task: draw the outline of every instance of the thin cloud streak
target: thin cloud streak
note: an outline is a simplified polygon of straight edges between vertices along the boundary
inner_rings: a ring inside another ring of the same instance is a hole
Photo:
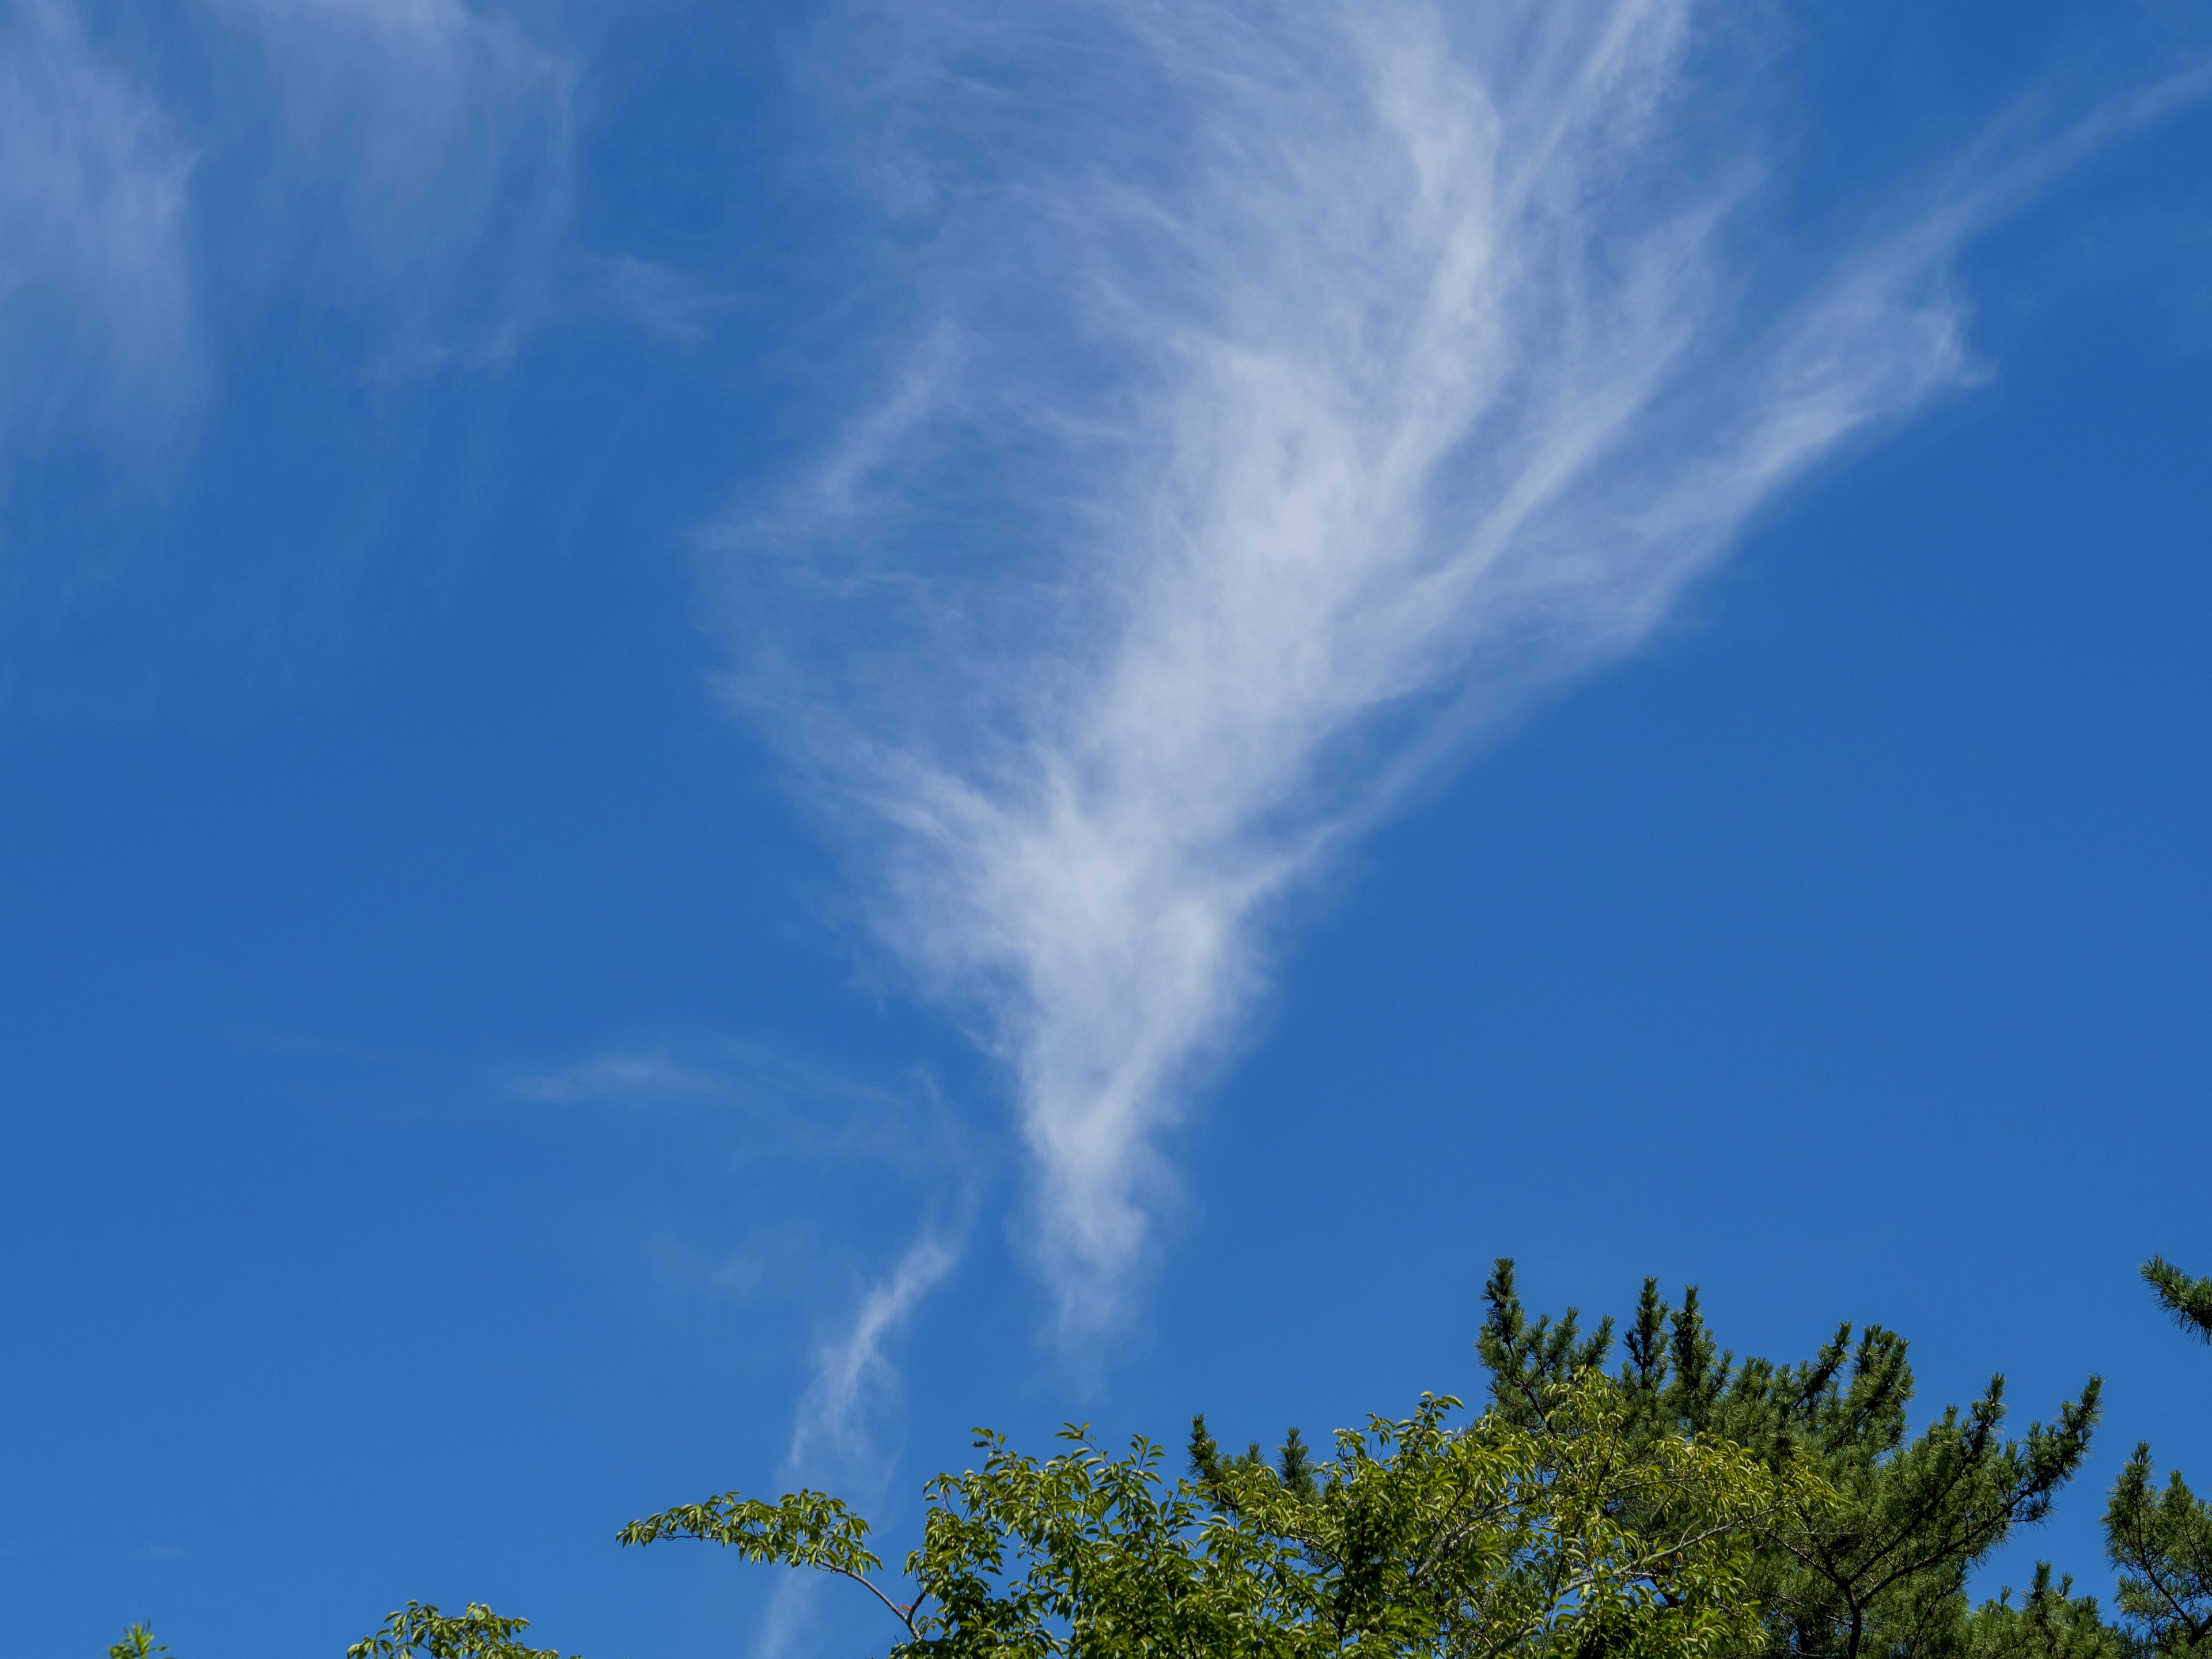
[[[579,67],[505,17],[448,0],[202,0],[193,26],[222,47],[257,46],[265,70],[252,96],[214,112],[135,74],[112,46],[96,45],[71,0],[9,0],[0,9],[0,346],[8,373],[0,441],[20,446],[77,412],[157,431],[198,396],[210,350],[199,295],[205,289],[238,290],[258,313],[275,294],[317,311],[350,311],[375,324],[380,374],[499,355],[528,319],[567,215],[568,107]],[[195,203],[196,175],[228,170],[233,201]]]
[[[817,1351],[815,1376],[797,1412],[786,1473],[795,1476],[827,1467],[881,1479],[883,1457],[876,1438],[894,1401],[898,1379],[887,1352],[889,1344],[908,1322],[918,1306],[958,1265],[964,1224],[949,1227],[934,1216],[927,1218],[890,1273],[863,1292],[848,1328]]]
[[[37,470],[86,445],[116,444],[137,465],[167,444],[204,376],[196,331],[187,191],[195,155],[150,92],[96,52],[72,9],[47,0],[25,0],[0,9],[0,485],[17,469]]]
[[[518,1098],[550,1103],[640,1103],[670,1100],[695,1100],[722,1093],[725,1086],[716,1079],[658,1053],[612,1052],[558,1070],[518,1079],[508,1085],[508,1092]]]
[[[979,176],[940,154],[931,188],[948,264],[909,274],[927,297],[921,352],[815,478],[722,532],[740,657],[732,690],[781,736],[873,877],[880,931],[1012,1072],[1034,1171],[1034,1235],[1065,1339],[1081,1344],[1126,1320],[1175,1187],[1159,1143],[1263,986],[1273,908],[1447,757],[1565,680],[1633,649],[1786,487],[1855,441],[1978,376],[1950,268],[1965,240],[2106,137],[2097,120],[2033,140],[2014,130],[1915,208],[1844,240],[1790,222],[1761,162],[1760,130],[1686,3],[1496,8],[1456,31],[1435,8],[1068,9],[1054,37],[927,12],[896,40],[912,134],[978,130],[990,155],[1038,157]],[[1052,87],[1051,108],[1023,111],[1006,87]],[[1132,138],[1127,107],[1156,116],[1157,147]]]
[[[863,1509],[882,1497],[896,1460],[890,1436],[897,1414],[901,1379],[890,1352],[892,1342],[912,1322],[921,1304],[952,1274],[961,1261],[973,1206],[974,1183],[963,1182],[951,1216],[930,1212],[890,1272],[864,1289],[848,1326],[816,1351],[814,1375],[796,1410],[792,1439],[780,1484],[822,1484]],[[776,1659],[799,1646],[814,1607],[815,1576],[787,1578],[770,1601],[757,1649],[765,1659]]]
[[[496,366],[552,311],[568,271],[569,108],[579,66],[504,14],[449,0],[194,0],[168,22],[227,72],[184,75],[149,48],[145,30],[106,28],[81,0],[0,0],[0,608],[15,591],[75,592],[143,562],[160,547],[194,459],[216,453],[278,364],[388,417],[398,411],[392,393],[432,376]]]
[[[305,290],[316,308],[349,316],[369,331],[372,343],[362,369],[372,380],[392,380],[501,361],[546,313],[564,253],[569,202],[570,107],[581,66],[566,52],[536,39],[504,10],[446,0],[210,0],[211,11],[264,60],[269,101],[262,113],[273,139],[263,189],[286,208],[281,222],[260,226],[257,245],[229,251],[278,262],[258,279]]]

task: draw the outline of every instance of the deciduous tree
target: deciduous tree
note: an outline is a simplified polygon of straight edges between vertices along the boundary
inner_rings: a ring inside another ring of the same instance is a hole
[[[1545,1395],[1542,1433],[1493,1412],[1464,1421],[1456,1400],[1425,1396],[1411,1416],[1339,1434],[1333,1460],[1286,1459],[1286,1469],[1216,1456],[1191,1480],[1167,1475],[1159,1447],[1140,1438],[1115,1456],[1072,1427],[1065,1452],[1037,1461],[985,1434],[981,1467],[930,1483],[922,1544],[906,1559],[904,1586],[886,1587],[864,1522],[823,1493],[795,1493],[772,1504],[732,1493],[630,1524],[625,1544],[690,1537],[736,1548],[751,1559],[823,1570],[862,1584],[899,1622],[894,1659],[1285,1659],[1620,1655],[1624,1659],[1713,1659],[1756,1645],[1760,1630],[1747,1579],[1760,1529],[1779,1516],[1817,1513],[1825,1494],[1798,1459],[1764,1460],[1717,1439],[1632,1433],[1622,1390],[1595,1375],[1560,1380]]]

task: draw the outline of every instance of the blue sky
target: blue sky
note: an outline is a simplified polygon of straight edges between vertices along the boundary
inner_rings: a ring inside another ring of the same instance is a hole
[[[1930,1410],[2002,1371],[2023,1419],[2101,1372],[2109,1407],[2094,1468],[1991,1582],[2021,1581],[2039,1553],[2097,1584],[2100,1493],[2136,1439],[2212,1480],[2209,1358],[2155,1319],[2131,1273],[2148,1253],[2212,1263],[2190,1175],[2207,1157],[2208,509],[2212,509],[2212,30],[2197,7],[1863,6],[1844,19],[1677,3],[1517,8],[504,5],[447,0],[0,4],[0,1570],[25,1652],[91,1651],[143,1617],[185,1655],[337,1651],[404,1597],[488,1601],[586,1654],[870,1651],[880,1612],[704,1553],[617,1551],[622,1521],[712,1491],[830,1485],[910,1540],[920,1484],[988,1422],[1036,1445],[1065,1418],[1174,1441],[1194,1409],[1235,1437],[1321,1432],[1431,1389],[1471,1390],[1481,1277],[1510,1253],[1538,1305],[1623,1310],[1645,1273],[1696,1284],[1733,1346],[1796,1356],[1848,1317],[1911,1336]]]

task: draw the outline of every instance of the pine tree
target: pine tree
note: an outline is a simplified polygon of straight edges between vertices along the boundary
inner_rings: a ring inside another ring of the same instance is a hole
[[[2032,1588],[2023,1601],[2014,1604],[2010,1588],[1963,1617],[1953,1647],[1962,1659],[2133,1659],[2133,1645],[2122,1632],[2104,1621],[2094,1596],[2074,1596],[2070,1575],[2052,1586],[2051,1564],[2038,1563]]]
[[[2150,1449],[2145,1442],[2138,1445],[2111,1493],[2106,1516],[2108,1553],[2119,1575],[2118,1607],[2137,1630],[2140,1646],[2146,1654],[2181,1656],[2203,1653],[2212,1635],[2212,1506],[2196,1498],[2177,1470],[2161,1492],[2153,1487]]]
[[[1249,1443],[1244,1453],[1224,1458],[1206,1428],[1203,1413],[1194,1416],[1187,1449],[1192,1477],[1216,1495],[1227,1492],[1232,1474],[1264,1471],[1273,1474],[1281,1485],[1295,1496],[1311,1500],[1316,1492],[1311,1453],[1297,1426],[1291,1427],[1278,1454],[1278,1463],[1271,1468],[1256,1441]]]
[[[2212,1652],[2212,1505],[2195,1497],[2179,1471],[2172,1472],[2163,1490],[2154,1489],[2150,1447],[2140,1443],[2111,1492],[2105,1519],[2108,1554],[2119,1576],[2117,1606],[2130,1624],[2138,1650],[2147,1656],[2197,1656]],[[2212,1342],[2212,1279],[2195,1278],[2155,1255],[2140,1271],[2163,1308],[2191,1334]]]
[[[2051,1425],[2033,1424],[2022,1438],[2005,1440],[2002,1377],[1965,1410],[1950,1406],[1916,1437],[1907,1432],[1913,1382],[1905,1339],[1876,1326],[1854,1335],[1845,1323],[1811,1360],[1784,1365],[1721,1350],[1706,1327],[1694,1286],[1672,1308],[1646,1279],[1616,1378],[1630,1404],[1632,1434],[1705,1436],[1739,1444],[1778,1469],[1801,1456],[1840,1500],[1790,1516],[1763,1540],[1752,1582],[1763,1605],[1771,1648],[1791,1659],[1920,1659],[1958,1651],[1968,1619],[1965,1577],[2019,1526],[2039,1521],[2087,1455],[2100,1386],[2094,1376]],[[1614,1344],[1610,1318],[1584,1336],[1576,1309],[1558,1318],[1527,1316],[1515,1285],[1512,1261],[1500,1258],[1486,1287],[1486,1316],[1478,1341],[1497,1409],[1516,1422],[1542,1429],[1547,1394],[1571,1376],[1605,1365]]]

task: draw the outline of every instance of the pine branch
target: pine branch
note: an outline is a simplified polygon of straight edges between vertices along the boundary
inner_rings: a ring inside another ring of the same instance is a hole
[[[2140,1270],[2142,1278],[2152,1287],[2161,1306],[2172,1316],[2182,1329],[2202,1340],[2212,1344],[2212,1277],[2195,1278],[2155,1255]]]

